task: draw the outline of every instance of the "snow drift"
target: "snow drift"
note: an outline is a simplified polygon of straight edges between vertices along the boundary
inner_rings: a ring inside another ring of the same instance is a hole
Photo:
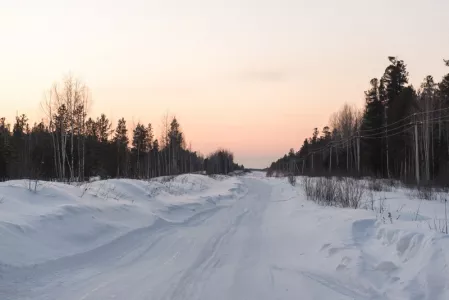
[[[119,179],[96,181],[81,185],[73,185],[51,182],[39,182],[36,192],[29,190],[28,180],[11,181],[0,184],[0,265],[23,266],[40,263],[88,251],[106,244],[133,230],[144,227],[169,225],[171,223],[182,223],[199,213],[227,205],[245,192],[238,179],[229,177],[219,180],[205,176],[189,174],[172,177],[163,177],[148,181]]]
[[[265,180],[281,191],[284,200],[297,199],[296,204],[280,203],[284,205],[290,205],[289,210],[298,215],[297,227],[310,231],[304,236],[308,244],[300,255],[304,259],[297,268],[290,264],[290,269],[301,270],[301,274],[307,276],[312,280],[352,299],[449,299],[449,236],[441,233],[443,225],[437,221],[444,220],[446,206],[444,201],[417,199],[412,190],[398,186],[388,188],[383,191],[373,192],[367,189],[364,194],[362,209],[347,209],[320,206],[311,201],[300,201],[306,198],[304,190],[300,185],[293,187],[289,186],[286,179],[270,179]]]

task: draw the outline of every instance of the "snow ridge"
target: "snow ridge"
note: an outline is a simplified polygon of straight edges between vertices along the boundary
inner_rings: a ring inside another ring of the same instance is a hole
[[[124,235],[140,228],[159,227],[173,223],[188,223],[195,215],[227,205],[244,195],[245,189],[235,177],[220,181],[205,176],[188,174],[169,178],[160,178],[150,181],[119,179],[99,181],[77,186],[50,182],[41,182],[40,187],[36,193],[27,189],[27,180],[0,183],[0,194],[3,200],[0,206],[0,265],[24,266],[42,263],[47,261],[88,251],[102,246]]]

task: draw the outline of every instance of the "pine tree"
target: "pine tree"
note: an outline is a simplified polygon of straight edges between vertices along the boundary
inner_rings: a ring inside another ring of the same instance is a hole
[[[168,134],[168,139],[169,143],[168,147],[171,155],[171,165],[172,169],[170,173],[173,174],[177,174],[180,170],[181,162],[179,161],[181,152],[185,147],[185,143],[184,139],[183,134],[180,128],[180,125],[175,116],[172,120]]]
[[[153,140],[154,136],[152,126],[150,122],[146,130],[147,132],[147,138],[146,142],[148,143],[147,150],[147,178],[149,178],[153,177],[151,170],[152,166],[154,166],[155,165],[153,161],[154,160],[152,154]]]
[[[86,135],[91,138],[97,140],[98,140],[99,135],[98,132],[97,123],[91,118],[89,118],[86,122]]]
[[[154,160],[153,167],[155,175],[156,176],[160,176],[161,174],[161,161],[159,144],[158,139],[156,139],[153,141],[152,150]]]
[[[23,114],[16,117],[16,121],[13,127],[12,141],[13,155],[12,157],[13,167],[11,171],[14,175],[21,178],[25,177],[29,177],[29,165],[28,167],[29,159],[29,152],[30,152],[28,135],[30,131],[28,123],[28,118]]]
[[[391,63],[386,69],[382,79],[385,85],[386,91],[387,104],[390,105],[402,91],[408,82],[408,73],[406,69],[406,66],[402,60],[399,60],[395,57],[387,57]]]
[[[313,131],[312,139],[311,140],[311,144],[316,144],[318,142],[318,138],[319,134],[318,128],[314,128]]]
[[[438,84],[439,90],[443,99],[443,102],[445,106],[449,106],[449,73],[445,75],[439,85]],[[449,60],[444,60],[446,66],[449,66]]]
[[[332,136],[329,126],[325,126],[324,128],[323,126],[322,132],[322,136],[321,138],[325,144],[326,144],[331,141],[331,134]]]
[[[379,83],[378,78],[373,78],[370,82],[371,88],[365,92],[365,99],[366,103],[361,127],[362,131],[373,132],[372,130],[383,127],[384,121],[384,102],[381,100],[384,95],[383,82]],[[369,170],[370,168],[375,175],[379,175],[382,171],[382,145],[380,140],[376,139],[370,139],[364,142],[364,151],[366,159],[365,163],[370,165]]]
[[[388,118],[392,120],[396,120],[394,125],[389,127],[391,129],[387,132],[392,136],[388,137],[390,160],[390,170],[393,176],[397,178],[403,174],[405,174],[406,160],[411,161],[413,157],[411,155],[414,150],[413,137],[412,132],[406,130],[414,120],[408,117],[418,110],[417,95],[415,89],[411,86],[409,86],[404,88],[397,98],[395,100],[388,110]]]
[[[96,128],[96,135],[99,142],[105,143],[108,141],[110,134],[111,136],[112,131],[111,129],[112,125],[107,117],[103,114],[101,114],[100,118],[97,118],[95,126]]]
[[[147,129],[143,124],[138,123],[133,131],[132,148],[133,153],[135,157],[135,167],[134,176],[141,178],[143,174],[142,173],[142,158],[147,151],[149,146],[149,137]]]
[[[0,120],[0,181],[6,180],[9,176],[8,171],[8,167],[11,161],[11,157],[13,150],[10,143],[10,131],[9,124],[6,123],[6,120],[3,116]]]
[[[115,134],[113,138],[113,142],[114,142],[117,148],[117,171],[116,176],[119,177],[127,176],[127,162],[126,158],[127,154],[127,149],[129,141],[127,134],[126,122],[124,118],[120,118],[118,122],[117,126],[115,130]]]

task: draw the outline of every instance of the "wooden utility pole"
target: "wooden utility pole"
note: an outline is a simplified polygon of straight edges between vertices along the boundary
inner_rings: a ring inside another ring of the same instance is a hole
[[[407,150],[404,151],[406,151],[405,154],[404,170],[404,181],[408,180],[407,179]]]
[[[360,132],[357,132],[357,171],[360,175]]]
[[[312,162],[311,164],[312,174],[314,170],[314,155],[312,152]]]
[[[338,152],[338,148],[336,145],[335,149],[336,159],[336,166],[338,170],[339,164],[339,157]]]
[[[332,165],[332,146],[330,145],[329,151],[330,155],[329,160],[330,158],[329,163],[329,173],[331,173]]]
[[[302,163],[303,161],[302,168],[302,174],[304,174],[305,158],[304,160],[303,158],[303,160]]]
[[[360,132],[358,132],[357,137],[357,170],[360,175]]]
[[[387,173],[387,177],[390,178],[389,159],[389,154],[388,135],[388,117],[387,113],[388,105],[385,105],[384,109],[385,127],[385,133],[386,151],[386,159]]]
[[[347,173],[349,170],[349,137],[346,144],[346,163]]]
[[[419,166],[419,162],[418,143],[418,131],[416,119],[415,117],[414,131],[415,131],[415,169],[416,181],[419,186],[420,181]]]

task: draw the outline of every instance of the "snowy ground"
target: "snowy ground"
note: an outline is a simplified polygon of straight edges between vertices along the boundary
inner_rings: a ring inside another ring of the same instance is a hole
[[[289,186],[286,179],[265,178],[261,172],[239,177],[219,177],[215,179],[200,175],[182,175],[173,179],[163,178],[151,181],[121,180],[98,181],[80,187],[54,183],[42,183],[35,192],[27,190],[27,181],[12,181],[0,184],[0,299],[295,299],[449,299],[449,237],[431,229],[435,221],[444,218],[444,202],[409,199],[410,192],[400,188],[366,197],[368,205],[374,197],[375,211],[321,207],[305,199],[301,188]]]

